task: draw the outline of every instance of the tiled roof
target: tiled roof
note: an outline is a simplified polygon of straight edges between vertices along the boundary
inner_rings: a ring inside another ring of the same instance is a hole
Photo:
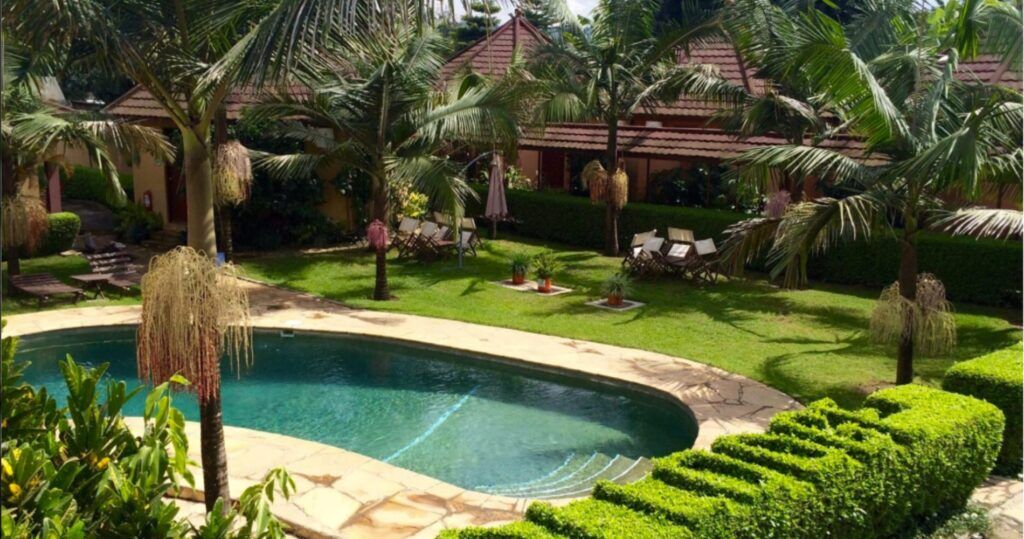
[[[170,116],[148,90],[139,84],[120,97],[103,108],[103,112],[114,115],[133,118],[146,119],[169,118]],[[257,103],[265,96],[269,95],[273,90],[257,92],[251,87],[243,87],[234,90],[226,96],[224,103],[228,120],[236,120],[240,118],[244,108]],[[290,86],[287,91],[293,95],[301,95],[307,92],[302,86]],[[185,103],[181,101],[180,106],[185,107]]]
[[[717,129],[708,129],[620,126],[618,132],[619,146],[625,155],[672,159],[679,158],[726,159],[735,157],[746,150],[765,146],[787,144],[786,139],[774,136],[759,136],[742,139]],[[520,140],[520,147],[536,149],[554,149],[601,152],[606,151],[607,131],[602,124],[559,124],[547,127],[543,132],[539,130],[528,131]],[[822,141],[821,146],[858,158],[869,164],[882,164],[882,160],[875,158],[863,158],[864,143],[847,137]]]
[[[1018,90],[1022,90],[1022,72],[1007,68],[1001,68],[1001,62],[993,55],[980,55],[971,60],[961,62],[957,74],[957,78],[964,81],[979,81],[990,84],[999,83]]]
[[[747,86],[748,91],[757,95],[762,94],[765,86],[765,81],[755,76],[756,70],[747,65],[742,66],[735,50],[728,42],[708,42],[692,47],[688,53],[680,49],[677,55],[678,64],[691,66],[704,65],[714,66],[722,77],[736,86]],[[675,102],[654,107],[652,111],[643,111],[647,114],[675,117],[697,117],[706,118],[711,116],[721,108],[720,104],[703,100],[698,98],[683,97]]]
[[[485,36],[454,55],[442,68],[442,80],[448,81],[457,73],[465,69],[484,75],[504,75],[512,57],[513,51],[517,46],[525,56],[538,45],[546,42],[550,39],[522,16],[515,16],[495,29],[490,35],[490,40]]]

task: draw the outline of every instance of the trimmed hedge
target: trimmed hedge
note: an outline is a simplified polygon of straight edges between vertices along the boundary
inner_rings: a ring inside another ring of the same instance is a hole
[[[652,477],[627,486],[602,481],[594,488],[594,497],[557,508],[545,503],[534,503],[526,512],[526,523],[488,529],[447,530],[440,536],[449,539],[547,539],[552,536],[585,539],[620,539],[643,537],[760,538],[868,538],[897,536],[912,530],[917,522],[963,508],[974,488],[985,479],[998,454],[1004,417],[997,407],[981,400],[912,384],[870,394],[863,410],[846,411],[827,399],[812,404],[805,410],[781,413],[773,418],[766,433],[724,436],[715,441],[710,452],[689,450],[656,460]]]
[[[949,298],[956,301],[992,305],[1020,306],[1022,300],[1020,276],[1023,270],[1021,242],[958,238],[932,233],[921,233],[918,240],[920,271],[933,273],[944,283]],[[508,190],[509,209],[516,220],[516,232],[530,237],[596,249],[602,248],[604,243],[604,207],[590,203],[587,198],[570,196],[563,193]],[[823,256],[812,257],[808,265],[808,274],[812,279],[842,284],[853,284],[879,288],[887,286],[897,279],[900,252],[897,240],[891,236],[873,238],[870,242],[858,242],[834,246]],[[619,228],[621,245],[627,244],[634,233],[654,229],[664,232],[668,226],[692,229],[698,238],[712,238],[719,243],[725,239],[724,229],[751,216],[731,211],[637,203],[630,203],[622,211]],[[467,215],[482,215],[487,186],[475,186],[481,198],[468,204]],[[978,278],[977,261],[985,261],[985,278]]]
[[[77,214],[68,212],[48,213],[48,229],[40,244],[32,254],[32,256],[47,256],[71,249],[81,227],[81,221]]]
[[[996,473],[1007,476],[1015,476],[1021,473],[1024,459],[1021,448],[1024,444],[1022,404],[1024,397],[1024,366],[1021,343],[1011,347],[983,356],[956,364],[946,372],[942,385],[945,390],[976,397],[992,403],[1001,409],[1006,417],[1006,422],[1002,447],[995,469]]]
[[[109,193],[108,180],[98,168],[75,165],[70,177],[61,171],[62,187],[62,196],[71,199],[87,200],[94,201],[112,207],[120,206],[113,204]],[[125,173],[121,173],[118,178],[127,196],[127,200],[133,200],[133,175]]]

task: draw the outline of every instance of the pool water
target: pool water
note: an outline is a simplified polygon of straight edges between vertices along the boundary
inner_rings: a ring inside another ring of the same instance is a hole
[[[335,335],[303,334],[287,337],[275,332],[256,332],[254,342],[254,363],[238,376],[223,365],[223,415],[225,424],[304,438],[350,450],[466,488],[509,495],[541,498],[583,494],[599,478],[621,481],[636,480],[646,471],[646,458],[663,455],[692,446],[697,428],[691,416],[673,403],[634,392],[520,369],[449,352],[390,342]],[[26,372],[27,382],[45,386],[63,403],[66,393],[57,362],[69,354],[83,364],[111,363],[108,374],[137,386],[134,328],[120,327],[46,333],[22,338],[17,357],[32,363]],[[198,408],[192,394],[175,395],[175,403],[189,420],[198,420]],[[126,408],[125,415],[141,415],[144,399],[139,395]]]

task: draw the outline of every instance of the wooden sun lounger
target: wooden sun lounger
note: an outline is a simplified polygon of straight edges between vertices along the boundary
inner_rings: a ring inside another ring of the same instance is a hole
[[[50,299],[54,296],[71,294],[75,303],[79,300],[84,298],[84,290],[68,285],[56,279],[52,274],[46,273],[27,275],[15,275],[10,277],[10,283],[13,288],[37,298],[37,308],[41,308],[44,302]]]
[[[102,288],[104,284],[127,292],[133,287],[140,285],[142,276],[140,272],[140,267],[134,264],[130,255],[125,252],[114,252],[110,253],[91,255],[84,255],[89,262],[92,272],[88,274],[72,275],[72,279],[95,291],[95,297],[103,297]]]

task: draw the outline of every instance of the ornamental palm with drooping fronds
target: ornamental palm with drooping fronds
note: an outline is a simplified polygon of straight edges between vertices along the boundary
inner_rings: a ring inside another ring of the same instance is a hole
[[[291,155],[262,155],[256,163],[278,177],[307,177],[319,170],[346,170],[368,184],[371,199],[370,218],[386,224],[393,220],[392,192],[396,187],[409,185],[428,196],[433,206],[460,220],[466,198],[474,195],[463,179],[462,167],[446,156],[467,144],[479,147],[506,146],[517,138],[517,117],[523,90],[506,80],[490,83],[454,84],[442,89],[440,76],[444,43],[434,32],[398,22],[386,30],[349,37],[326,53],[341,65],[312,66],[300,76],[311,91],[308,96],[280,95],[274,100],[254,107],[249,113],[258,119],[303,118],[303,122],[287,122],[281,126],[284,135],[306,143],[312,151]],[[387,300],[386,257],[378,256],[374,299]]]
[[[990,39],[992,35],[1007,35],[1002,26],[1015,25],[1020,34],[1020,10],[1009,3],[969,2],[960,7],[959,22],[938,38],[910,6],[904,16],[870,20],[883,25],[873,36],[872,47],[857,46],[867,30],[855,23],[846,27],[816,10],[792,15],[789,32],[769,48],[763,58],[780,71],[800,69],[817,102],[832,112],[842,130],[863,139],[870,162],[817,146],[787,145],[752,149],[732,161],[742,179],[763,185],[780,171],[798,177],[821,178],[845,196],[820,198],[791,206],[782,217],[751,219],[733,227],[724,251],[735,267],[764,254],[773,276],[783,275],[789,286],[806,282],[806,260],[809,253],[825,251],[836,242],[874,237],[880,230],[893,229],[899,238],[901,257],[897,289],[907,306],[897,309],[903,316],[898,348],[897,383],[912,382],[915,347],[922,345],[920,313],[927,311],[918,298],[917,234],[922,230],[940,230],[983,237],[1018,237],[1024,229],[1021,211],[979,208],[955,209],[943,204],[941,196],[955,189],[976,198],[985,183],[995,181],[1021,185],[1022,104],[1020,91],[960,74],[960,55],[978,53],[977,43],[984,43],[1007,67],[1020,62],[1020,43]]]
[[[212,511],[217,500],[227,497],[227,469],[221,410],[220,360],[226,353],[238,370],[251,361],[251,328],[248,295],[238,282],[236,268],[230,264],[217,265],[214,259],[189,247],[180,247],[167,253],[154,257],[142,281],[142,316],[137,332],[137,365],[140,378],[155,384],[169,382],[176,374],[185,377],[189,383],[188,389],[196,393],[199,402],[202,449],[201,453],[205,492],[218,492],[218,497],[207,500],[207,510]]]

